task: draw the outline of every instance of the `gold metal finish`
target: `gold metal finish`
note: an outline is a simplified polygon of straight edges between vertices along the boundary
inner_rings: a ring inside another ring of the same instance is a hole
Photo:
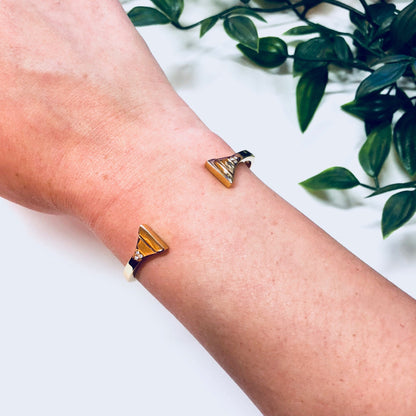
[[[222,184],[228,188],[232,185],[236,168],[240,163],[244,163],[250,168],[251,164],[254,159],[254,155],[250,152],[246,150],[240,152],[228,157],[213,159],[206,161],[205,166]]]
[[[137,270],[144,259],[150,256],[161,253],[168,250],[168,245],[163,241],[161,237],[156,234],[148,225],[140,225],[138,232],[138,238],[135,251],[133,255],[129,261],[126,265],[124,271],[125,278],[129,281],[133,281],[136,276]]]

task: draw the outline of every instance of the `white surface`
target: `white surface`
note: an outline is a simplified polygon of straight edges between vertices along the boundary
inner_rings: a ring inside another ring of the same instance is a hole
[[[205,416],[256,416],[260,414],[239,389],[177,321],[138,284],[128,284],[122,276],[123,268],[102,245],[74,220],[35,213],[0,199],[1,226],[0,245],[2,264],[0,288],[0,414],[10,416],[88,415]],[[144,28],[141,32],[176,89],[208,126],[227,140],[237,151],[246,148],[257,156],[253,169],[269,185],[365,261],[416,298],[415,257],[415,220],[384,242],[381,237],[379,221],[383,199],[364,200],[365,191],[331,192],[332,205],[307,193],[296,183],[330,166],[337,165],[348,167],[363,179],[357,160],[357,152],[363,140],[362,124],[338,109],[340,105],[352,99],[354,87],[331,83],[330,90],[307,133],[302,136],[297,127],[294,94],[295,82],[286,67],[266,72],[254,67],[242,59],[233,42],[217,27],[200,41],[197,31],[183,33],[166,27]],[[295,22],[292,16],[277,17],[274,27],[260,33],[280,35]],[[185,20],[194,21],[200,11],[196,8],[185,13]],[[323,17],[338,24],[334,16],[324,13]],[[128,8],[139,2],[130,2]]]

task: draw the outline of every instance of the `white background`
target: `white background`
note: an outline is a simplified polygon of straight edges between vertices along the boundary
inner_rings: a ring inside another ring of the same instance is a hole
[[[2,261],[0,283],[0,414],[10,416],[88,415],[205,416],[258,416],[259,412],[238,388],[178,322],[138,284],[123,281],[121,264],[76,220],[39,214],[0,199],[0,252]],[[357,153],[364,139],[362,123],[339,110],[340,105],[351,100],[361,74],[350,74],[348,83],[338,84],[337,77],[346,77],[343,73],[332,76],[327,95],[306,134],[300,134],[297,124],[294,96],[296,82],[285,65],[277,70],[264,71],[253,66],[241,57],[233,42],[217,26],[200,41],[197,30],[184,33],[164,26],[144,28],[140,30],[175,88],[209,127],[228,141],[236,151],[247,148],[257,156],[253,169],[265,182],[361,258],[411,295],[416,298],[415,253],[416,249],[415,220],[383,242],[380,230],[381,208],[387,196],[365,200],[366,191],[331,192],[318,197],[305,192],[297,183],[328,167],[336,165],[348,167],[363,181],[367,180],[361,172],[357,159]],[[267,29],[259,25],[260,35],[279,35],[297,23],[290,14],[272,18],[273,25]],[[191,22],[207,16],[204,2],[189,2],[182,21]],[[316,18],[336,28],[346,24],[345,14],[322,9]],[[210,3],[213,10],[221,10],[226,1]],[[399,179],[402,174],[390,165],[390,174]],[[143,2],[124,2],[127,10]]]

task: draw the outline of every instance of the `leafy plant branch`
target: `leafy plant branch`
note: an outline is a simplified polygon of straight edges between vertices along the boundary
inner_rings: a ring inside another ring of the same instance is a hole
[[[208,18],[211,21],[215,21],[226,18],[228,15],[232,15],[233,13],[237,13],[242,11],[245,14],[249,14],[249,10],[253,13],[263,13],[267,14],[280,12],[292,9],[292,6],[288,5],[284,5],[279,7],[271,8],[244,7],[244,10],[240,10],[243,8],[239,6],[233,6],[221,12],[191,24],[183,26],[179,21],[171,21],[171,24],[177,28],[177,29],[186,30],[192,29],[203,24]],[[300,7],[305,5],[305,2],[300,1],[293,7]],[[259,19],[265,22],[267,22],[262,18],[259,16],[255,16]]]
[[[199,27],[200,38],[221,21],[226,34],[237,43],[237,47],[246,58],[255,64],[266,69],[278,67],[289,59],[293,61],[293,74],[299,78],[296,89],[296,101],[299,126],[303,133],[309,126],[325,92],[329,71],[359,70],[363,77],[357,88],[354,99],[341,107],[344,111],[363,120],[366,138],[358,154],[359,163],[372,184],[366,184],[359,181],[354,174],[344,167],[332,167],[302,182],[302,186],[311,191],[326,189],[347,189],[361,186],[371,191],[370,197],[398,191],[389,197],[384,206],[381,223],[382,233],[386,237],[410,220],[416,212],[416,96],[409,97],[406,92],[416,87],[416,0],[411,1],[400,11],[393,2],[381,0],[369,4],[366,0],[359,0],[362,11],[340,0],[257,0],[240,0],[240,4],[231,6],[220,12],[188,25],[179,22],[185,5],[183,0],[151,0],[155,7],[137,6],[127,14],[136,26],[159,24],[171,24],[178,29],[187,30]],[[308,39],[298,43],[291,54],[286,42],[278,36],[259,37],[256,22],[267,23],[263,15],[291,11],[302,24],[287,31],[284,35],[301,37],[307,35]],[[352,31],[340,31],[312,21],[308,17],[309,11],[322,4],[328,4],[346,11]],[[395,151],[400,164],[409,177],[409,181],[401,183],[380,184],[379,177],[390,151]]]

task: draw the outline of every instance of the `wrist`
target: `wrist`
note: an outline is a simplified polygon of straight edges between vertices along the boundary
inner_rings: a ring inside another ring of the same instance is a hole
[[[206,128],[188,108],[182,110],[181,120],[166,117],[164,122],[145,126],[132,123],[115,133],[108,144],[109,149],[108,153],[99,153],[89,158],[90,162],[82,168],[84,178],[71,189],[71,212],[89,226],[120,260],[125,263],[131,255],[137,236],[137,229],[140,223],[147,223],[164,236],[186,220],[186,211],[192,208],[192,202],[199,190],[201,176],[212,182],[210,175],[205,171],[204,164],[205,160],[212,156],[228,154],[232,151],[221,139]]]

